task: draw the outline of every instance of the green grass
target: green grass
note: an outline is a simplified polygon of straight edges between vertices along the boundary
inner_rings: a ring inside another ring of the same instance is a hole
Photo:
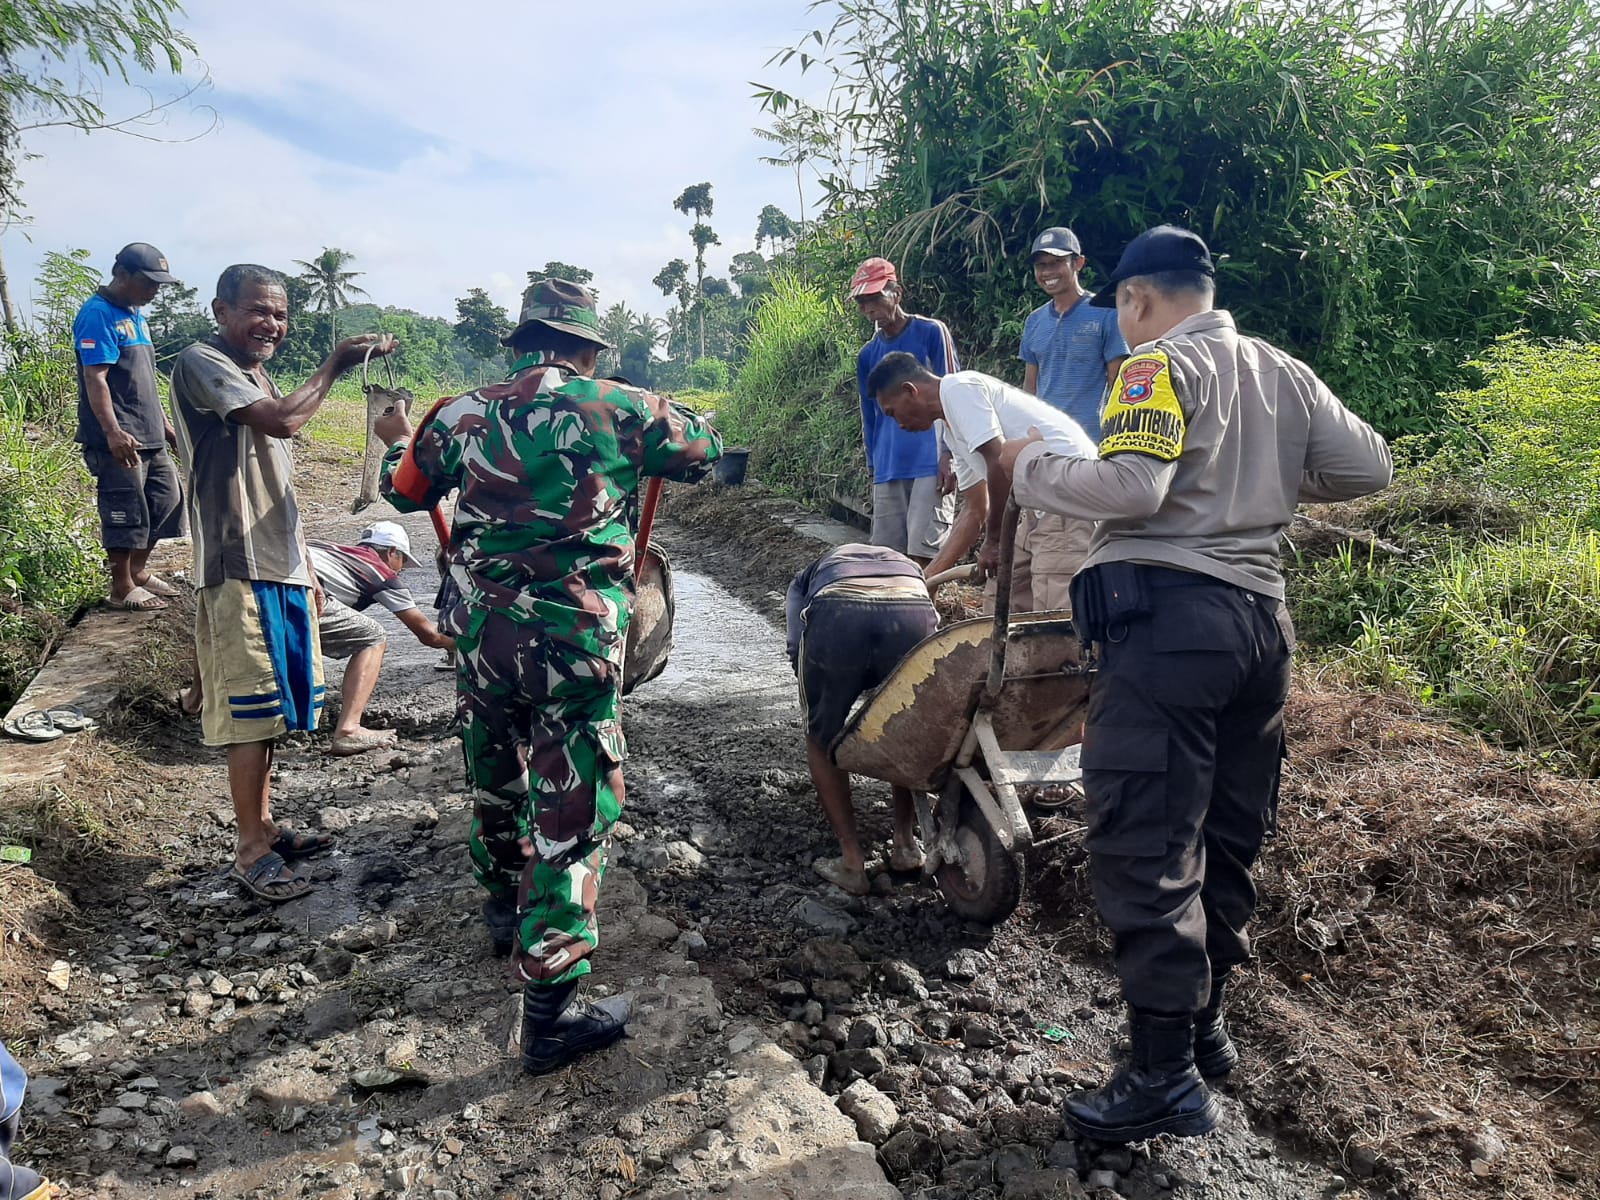
[[[751,469],[763,481],[803,498],[825,504],[832,496],[864,493],[867,482],[855,372],[856,353],[861,339],[852,317],[836,299],[789,276],[780,276],[757,309],[745,362],[723,407],[718,410],[718,425],[730,443],[752,447]]]

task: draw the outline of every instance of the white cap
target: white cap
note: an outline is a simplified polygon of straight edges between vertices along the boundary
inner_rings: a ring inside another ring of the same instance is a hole
[[[391,548],[398,551],[408,565],[416,566],[420,565],[410,552],[409,538],[402,526],[393,521],[379,521],[364,530],[360,535],[359,544],[379,548]]]

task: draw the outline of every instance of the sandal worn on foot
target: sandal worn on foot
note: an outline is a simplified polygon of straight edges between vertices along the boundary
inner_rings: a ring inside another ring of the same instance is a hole
[[[66,731],[57,727],[47,711],[39,710],[31,710],[16,717],[5,720],[3,724],[3,731],[16,739],[35,742],[44,742],[53,741],[63,736]]]
[[[271,846],[271,851],[286,860],[296,858],[307,857],[333,848],[337,841],[332,835],[309,833],[281,827]]]
[[[137,585],[159,597],[168,598],[176,597],[180,594],[179,589],[155,574],[151,574]]]
[[[133,611],[153,611],[168,608],[166,601],[145,587],[137,586],[121,598],[109,596],[104,601],[105,605],[112,608]]]
[[[243,869],[236,863],[228,870],[229,877],[258,899],[273,903],[280,903],[299,898],[313,889],[312,881],[294,872],[279,854],[270,851],[248,867]]]

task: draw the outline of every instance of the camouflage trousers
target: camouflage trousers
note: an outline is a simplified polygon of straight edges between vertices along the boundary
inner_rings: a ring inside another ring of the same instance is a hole
[[[626,752],[619,719],[620,666],[541,635],[537,626],[515,622],[495,612],[473,614],[472,633],[457,638],[459,704],[467,779],[475,801],[470,846],[475,878],[493,897],[517,896],[518,934],[514,965],[522,981],[561,984],[587,973],[598,938],[595,911],[609,832],[621,812],[624,794],[621,764]]]

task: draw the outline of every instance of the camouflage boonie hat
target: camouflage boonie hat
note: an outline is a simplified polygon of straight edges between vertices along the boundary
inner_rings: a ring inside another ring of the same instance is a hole
[[[615,349],[600,336],[596,300],[586,288],[566,280],[546,279],[529,287],[524,293],[518,327],[500,340],[507,346],[512,345],[517,335],[530,325],[542,326],[588,340],[605,349]]]

